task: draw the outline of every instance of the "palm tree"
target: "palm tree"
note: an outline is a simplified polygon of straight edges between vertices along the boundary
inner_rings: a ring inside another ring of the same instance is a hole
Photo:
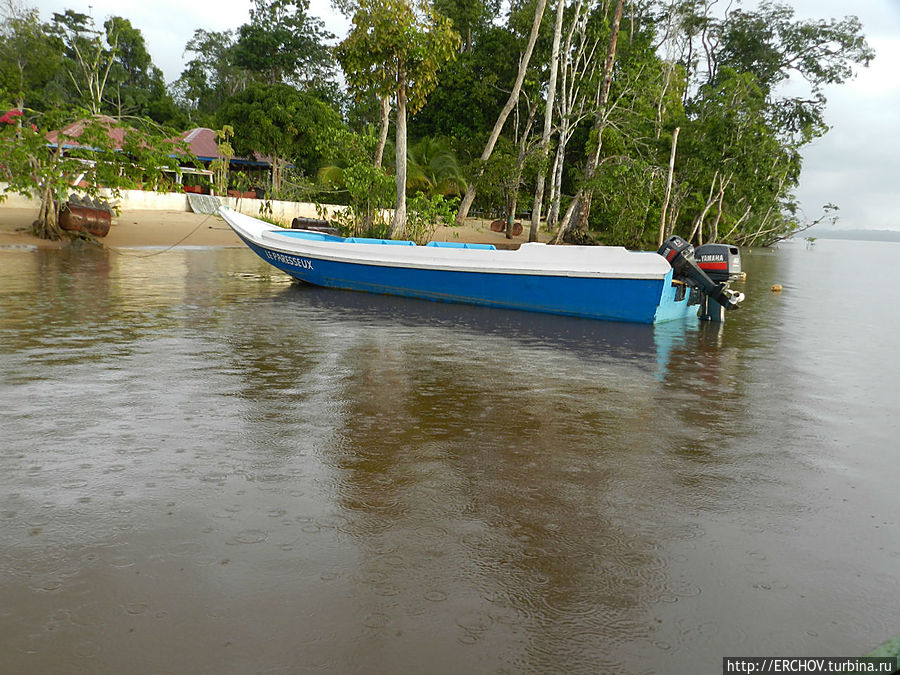
[[[447,138],[426,136],[411,144],[408,151],[407,191],[424,192],[427,196],[442,195],[446,197],[457,196],[465,192],[467,184],[458,160]]]

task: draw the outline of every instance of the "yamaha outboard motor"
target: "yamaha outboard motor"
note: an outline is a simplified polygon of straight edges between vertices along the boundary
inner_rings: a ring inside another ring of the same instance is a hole
[[[694,258],[699,268],[704,271],[713,282],[727,283],[739,279],[742,275],[740,252],[737,246],[723,244],[711,243],[694,247]]]
[[[727,288],[728,283],[740,277],[741,273],[740,253],[737,247],[720,244],[706,244],[696,249],[681,237],[673,236],[664,242],[658,251],[672,266],[674,279],[683,283],[701,293],[701,319],[720,322],[724,320],[724,311],[738,308],[738,303],[742,301],[744,296]]]

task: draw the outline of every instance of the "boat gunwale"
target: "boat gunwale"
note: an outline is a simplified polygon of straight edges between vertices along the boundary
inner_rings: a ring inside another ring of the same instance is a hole
[[[386,247],[382,244],[335,241],[298,240],[275,230],[265,230],[255,237],[249,232],[244,232],[245,236],[259,246],[281,254],[318,259],[336,263],[370,265],[384,267],[456,272],[559,277],[664,281],[671,270],[667,262],[664,270],[654,271],[578,269],[574,266],[551,268],[520,257],[522,250],[497,250],[412,246]],[[619,247],[606,248],[621,250],[625,255],[656,256],[653,252],[635,252]],[[417,258],[403,255],[414,252]],[[565,260],[554,261],[565,266]],[[385,252],[391,253],[390,257],[384,256]],[[507,263],[498,267],[497,262]]]

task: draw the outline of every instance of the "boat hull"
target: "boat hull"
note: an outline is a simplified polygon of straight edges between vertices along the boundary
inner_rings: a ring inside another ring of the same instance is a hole
[[[225,218],[241,238],[260,258],[299,281],[324,287],[441,301],[597,319],[643,323],[647,324],[684,318],[697,312],[697,306],[689,307],[687,299],[677,300],[671,270],[658,278],[611,278],[532,273],[501,273],[490,271],[435,269],[395,264],[375,264],[331,259],[311,247],[291,249],[286,242],[270,243]]]

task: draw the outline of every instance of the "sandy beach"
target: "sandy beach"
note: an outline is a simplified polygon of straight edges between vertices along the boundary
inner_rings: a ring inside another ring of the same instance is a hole
[[[241,247],[242,243],[220,217],[181,211],[147,210],[127,210],[114,220],[109,234],[100,240],[105,246],[115,248],[189,246],[230,247]],[[66,240],[54,242],[39,239],[29,234],[31,222],[37,217],[37,209],[0,206],[0,248],[31,246],[55,248],[68,244]],[[474,243],[490,243],[502,247],[516,246],[527,241],[527,223],[523,223],[523,233],[509,241],[502,233],[490,231],[490,220],[470,219],[466,225],[458,227],[440,227],[433,239]],[[540,241],[547,241],[550,235],[546,232],[540,232]]]

